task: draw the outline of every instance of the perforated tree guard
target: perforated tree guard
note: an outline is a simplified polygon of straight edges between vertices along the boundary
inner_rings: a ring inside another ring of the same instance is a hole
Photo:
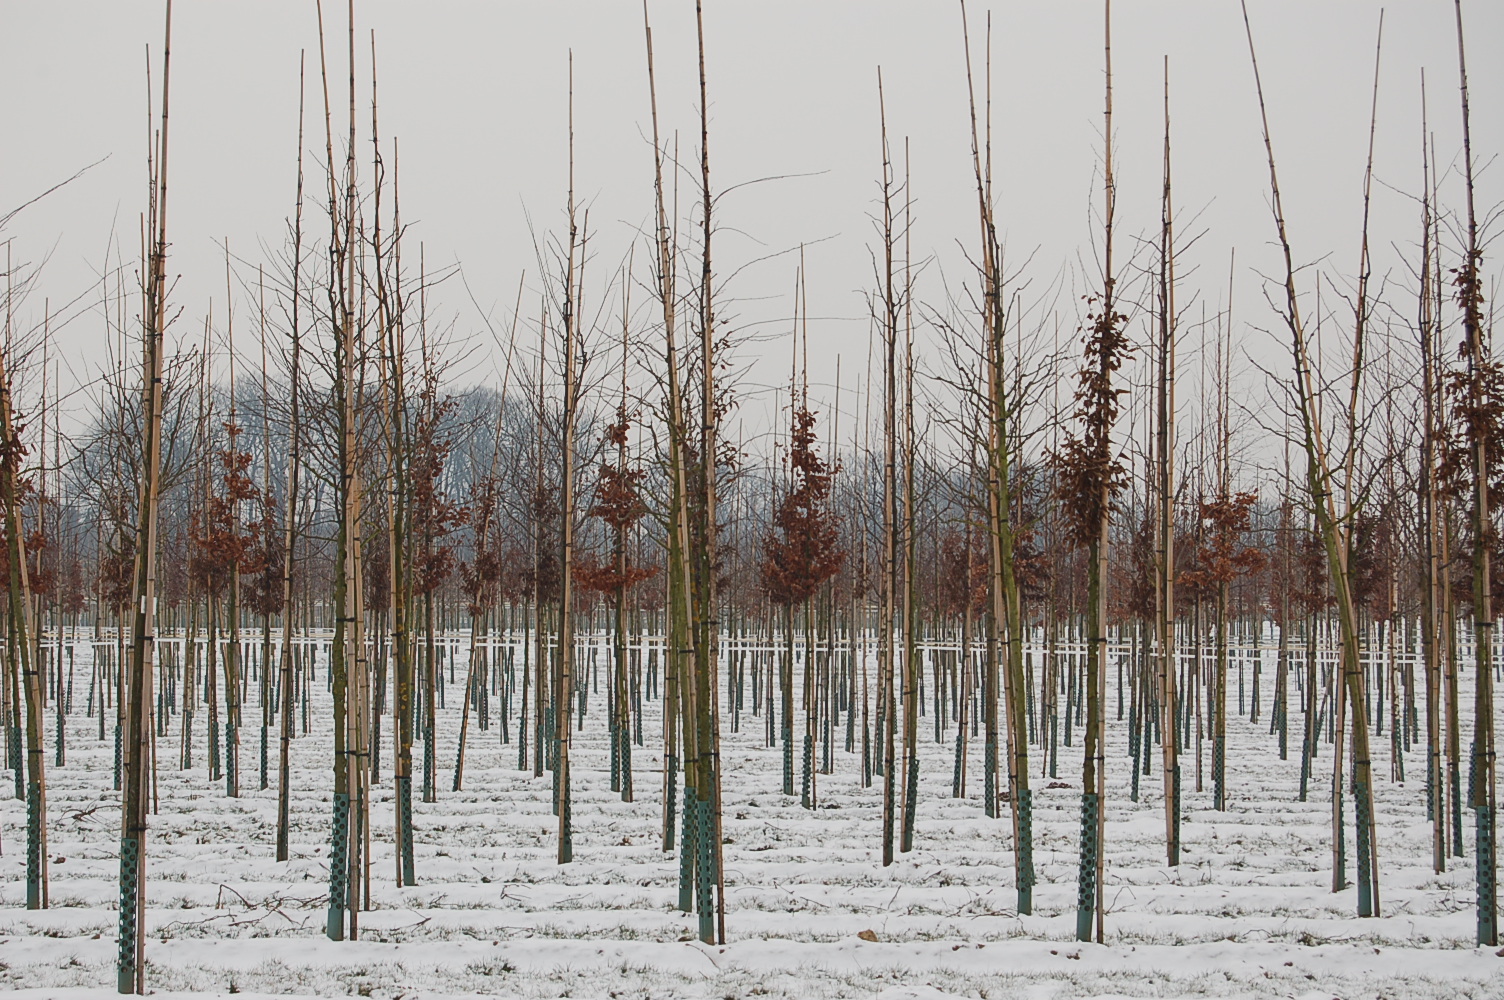
[[[806,808],[813,808],[812,797],[812,782],[814,762],[814,741],[812,733],[806,733],[803,740],[801,787],[801,803]]]
[[[962,796],[962,762],[966,735],[964,727],[958,726],[955,747],[952,784],[952,796],[958,798]]]
[[[1091,938],[1095,912],[1097,887],[1096,880],[1098,832],[1100,817],[1100,804],[1096,793],[1083,792],[1080,829],[1080,860],[1078,873],[1077,940],[1088,942]]]
[[[1131,766],[1130,802],[1136,803],[1139,801],[1140,783],[1140,771],[1137,753],[1137,748],[1135,747],[1130,758]]]
[[[1435,823],[1437,810],[1435,779],[1439,754],[1434,747],[1428,755],[1428,764],[1426,778],[1426,815],[1428,822]]]
[[[1304,802],[1308,799],[1309,783],[1312,769],[1311,738],[1302,740],[1302,755],[1298,801]]]
[[[1460,765],[1454,761],[1449,765],[1450,777],[1450,792],[1453,836],[1452,855],[1459,858],[1464,857],[1464,840],[1462,830],[1462,798],[1460,786]]]
[[[239,745],[238,736],[238,731],[230,722],[226,722],[224,727],[225,731],[224,737],[226,750],[225,755],[226,765],[225,769],[226,791],[227,795],[236,795],[238,791],[238,766],[239,758],[238,749]]]
[[[562,805],[562,811],[560,831],[560,847],[559,860],[564,864],[572,861],[573,846],[572,831],[572,805],[570,791],[567,785],[563,788]]]
[[[985,815],[994,818],[998,816],[997,801],[997,769],[996,765],[997,749],[996,741],[988,739],[985,744],[984,755],[984,781]]]
[[[1172,836],[1172,849],[1170,859],[1171,865],[1179,865],[1182,814],[1181,799],[1182,770],[1178,758],[1171,777],[1175,806],[1171,816]]]
[[[633,794],[632,753],[630,736],[625,727],[621,730],[620,738],[621,791],[624,799],[629,801]]]
[[[702,942],[713,943],[715,938],[713,889],[717,881],[714,862],[712,810],[710,800],[700,800],[696,807],[697,824],[698,878],[696,890],[696,901],[699,919],[699,935]]]
[[[621,766],[620,733],[618,723],[612,722],[609,728],[610,789],[617,792],[621,791]]]
[[[424,801],[433,801],[435,796],[434,777],[436,771],[435,762],[435,741],[432,737],[432,733],[428,733],[423,742],[423,774],[422,793]]]
[[[138,939],[140,848],[139,839],[132,837],[122,837],[120,844],[121,867],[117,945],[117,988],[119,993],[134,993],[136,985],[136,960],[138,949]]]
[[[1145,726],[1144,738],[1141,745],[1142,757],[1142,775],[1149,776],[1152,772],[1152,767],[1154,740],[1153,733],[1156,728],[1151,724]]]
[[[695,861],[697,856],[698,846],[697,840],[698,828],[696,813],[698,809],[698,800],[692,789],[686,787],[684,796],[680,853],[680,874],[678,908],[683,912],[692,912],[694,900],[693,890]]]
[[[403,885],[416,885],[413,817],[412,808],[412,784],[410,775],[396,778],[397,804],[399,822],[402,830],[402,848],[401,865]]]
[[[27,908],[32,910],[42,908],[42,839],[41,788],[38,782],[28,782],[26,791],[27,811],[27,837],[26,860],[27,882],[26,890]]]
[[[1485,804],[1475,809],[1477,838],[1476,858],[1477,906],[1477,944],[1493,947],[1498,944],[1497,899],[1497,881],[1494,836],[1494,808]]]
[[[8,764],[14,770],[15,798],[19,800],[25,797],[23,756],[21,748],[21,727],[12,721],[9,727],[7,746]],[[118,768],[116,785],[118,789]]]
[[[1018,791],[1018,821],[1019,841],[1017,846],[1019,855],[1017,897],[1017,908],[1020,915],[1032,914],[1032,889],[1036,882],[1033,859],[1032,842],[1032,789],[1025,788]]]
[[[1480,798],[1478,784],[1478,756],[1475,742],[1470,742],[1467,755],[1469,764],[1467,787],[1467,800],[1470,806],[1478,802]]]
[[[346,793],[336,793],[334,797],[330,855],[330,896],[326,924],[326,936],[333,941],[344,940],[344,919],[348,879],[349,821],[350,796]]]
[[[675,824],[677,801],[677,791],[678,759],[676,754],[665,754],[665,834],[664,850],[673,850],[675,845]]]
[[[1213,742],[1214,808],[1220,811],[1227,809],[1226,790],[1225,759],[1226,750],[1224,737],[1217,737]]]
[[[1373,887],[1372,883],[1371,802],[1368,786],[1355,783],[1354,789],[1356,833],[1358,891],[1358,916],[1365,917],[1374,916]]]
[[[905,803],[900,850],[906,852],[912,850],[913,846],[918,797],[918,759],[916,754],[910,758],[905,793]]]

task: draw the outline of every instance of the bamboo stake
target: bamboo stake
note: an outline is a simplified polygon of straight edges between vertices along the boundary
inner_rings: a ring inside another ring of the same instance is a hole
[[[1170,125],[1168,56],[1164,59],[1164,175],[1158,281],[1159,324],[1156,347],[1158,368],[1156,430],[1157,491],[1158,495],[1156,589],[1158,608],[1158,693],[1161,704],[1161,738],[1167,865],[1178,866],[1180,854],[1180,740],[1175,633],[1175,526],[1174,518],[1175,476],[1175,395],[1176,327]]]
[[[291,742],[294,736],[295,681],[293,582],[293,566],[297,539],[296,522],[301,464],[300,391],[301,342],[300,315],[303,181],[304,66],[306,52],[300,52],[300,90],[296,195],[293,231],[293,263],[290,316],[290,368],[287,479],[282,554],[282,645],[280,659],[280,715],[277,841],[276,860],[287,861],[289,856],[290,816]]]
[[[894,289],[894,254],[892,198],[894,183],[888,143],[881,68],[878,72],[878,94],[881,135],[883,210],[883,269],[879,276],[882,287],[881,333],[884,352],[884,368],[883,571],[880,623],[881,633],[879,691],[879,726],[882,731],[883,817],[883,864],[888,867],[894,860],[897,809],[895,779],[896,761],[897,674],[894,630],[897,612],[898,492],[896,469],[897,447],[896,349],[898,333],[898,305]]]
[[[563,864],[573,860],[573,839],[569,758],[573,722],[575,641],[574,620],[575,452],[578,393],[575,300],[576,248],[582,243],[576,225],[574,174],[573,66],[572,49],[569,55],[568,137],[569,149],[568,184],[568,244],[561,317],[564,342],[564,378],[563,449],[561,479],[561,543],[562,555],[558,643],[559,682],[554,735],[558,753],[555,786],[555,809],[558,819],[557,862]]]

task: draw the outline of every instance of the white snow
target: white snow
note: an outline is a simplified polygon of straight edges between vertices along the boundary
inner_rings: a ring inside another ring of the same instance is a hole
[[[1016,914],[1009,820],[982,816],[980,738],[973,740],[968,800],[951,799],[953,739],[923,743],[917,848],[886,869],[880,864],[880,788],[859,788],[860,757],[835,748],[836,774],[818,776],[819,809],[811,813],[780,793],[782,750],[762,746],[763,721],[744,710],[740,734],[723,719],[727,945],[715,948],[695,941],[695,917],[676,910],[678,860],[659,851],[662,770],[659,703],[645,703],[646,747],[635,747],[637,802],[626,804],[608,789],[604,673],[573,751],[575,862],[557,866],[548,779],[517,771],[517,747],[472,726],[463,793],[449,792],[460,711],[457,685],[440,714],[438,803],[416,805],[418,886],[393,888],[390,720],[373,814],[372,911],[360,914],[361,940],[337,943],[324,939],[331,748],[321,659],[314,735],[294,742],[292,860],[275,863],[275,731],[271,788],[259,790],[259,714],[253,681],[242,734],[242,797],[232,800],[207,779],[203,710],[198,711],[194,770],[177,769],[178,719],[158,745],[160,812],[152,817],[148,845],[147,987],[160,996],[358,995],[388,998],[467,996],[622,998],[880,997],[884,1000],[1272,997],[1396,1000],[1504,998],[1504,952],[1473,947],[1472,823],[1465,857],[1440,876],[1430,866],[1422,749],[1410,751],[1407,784],[1390,782],[1388,735],[1374,737],[1383,916],[1357,919],[1354,888],[1330,892],[1330,747],[1322,745],[1310,802],[1298,803],[1300,703],[1292,696],[1290,760],[1280,761],[1266,722],[1230,717],[1229,812],[1212,812],[1208,743],[1206,792],[1194,791],[1194,755],[1185,757],[1185,856],[1178,870],[1165,867],[1158,752],[1137,805],[1128,799],[1127,728],[1110,700],[1106,945],[1073,940],[1081,749],[1061,747],[1059,789],[1035,776],[1035,914]],[[89,659],[81,646],[65,767],[49,769],[51,909],[24,911],[24,803],[0,799],[0,987],[27,999],[113,996],[120,808],[111,781],[113,746],[83,714]],[[1273,689],[1272,657],[1265,672],[1265,699]]]

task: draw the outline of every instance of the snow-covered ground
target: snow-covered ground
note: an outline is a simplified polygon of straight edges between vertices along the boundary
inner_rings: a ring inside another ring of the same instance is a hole
[[[1375,739],[1383,917],[1358,920],[1354,889],[1330,892],[1329,755],[1324,744],[1310,802],[1297,803],[1299,718],[1292,698],[1291,760],[1280,761],[1266,722],[1230,719],[1230,811],[1213,812],[1210,791],[1194,792],[1194,757],[1187,758],[1185,852],[1178,870],[1165,867],[1158,753],[1139,804],[1128,801],[1127,726],[1110,718],[1106,945],[1074,941],[1080,748],[1061,749],[1059,785],[1036,779],[1035,914],[1016,914],[1008,820],[982,816],[979,740],[967,800],[951,798],[952,744],[923,743],[916,849],[885,869],[880,862],[880,790],[859,787],[860,758],[836,748],[836,774],[819,776],[819,808],[813,814],[780,793],[782,751],[762,746],[762,722],[745,713],[740,734],[723,724],[728,944],[719,948],[694,941],[695,917],[677,911],[677,860],[660,852],[661,766],[659,705],[646,703],[647,748],[636,748],[637,802],[625,804],[608,788],[603,678],[575,747],[575,861],[557,866],[549,780],[518,772],[516,748],[472,727],[464,792],[449,793],[459,717],[457,687],[439,717],[439,802],[416,805],[418,886],[393,888],[391,772],[375,795],[371,911],[360,914],[361,940],[334,944],[324,938],[331,740],[318,734],[295,741],[291,861],[274,862],[276,787],[258,790],[259,708],[246,706],[240,799],[207,780],[201,710],[194,770],[177,769],[177,726],[159,745],[159,807],[148,838],[147,986],[156,993],[637,998],[857,997],[1063,1000],[1088,997],[1504,998],[1504,951],[1475,948],[1470,823],[1467,858],[1441,876],[1431,872],[1421,752],[1411,751],[1407,784],[1390,782],[1388,738]],[[119,811],[111,780],[113,746],[83,714],[88,663],[81,651],[66,766],[49,771],[51,910],[24,910],[24,804],[0,800],[0,988],[35,997],[100,997],[114,990]],[[319,683],[315,710],[327,720],[329,699]]]

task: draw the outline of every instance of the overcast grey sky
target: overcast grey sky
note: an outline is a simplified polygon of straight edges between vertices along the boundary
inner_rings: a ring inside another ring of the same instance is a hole
[[[876,73],[882,66],[892,142],[911,141],[916,256],[935,256],[953,287],[967,276],[961,253],[976,242],[959,9],[953,2],[711,2],[706,11],[713,181],[717,189],[768,175],[809,175],[741,189],[721,201],[720,273],[807,242],[814,379],[831,380],[839,353],[848,387],[867,363],[867,306],[879,166]],[[374,28],[380,63],[382,132],[401,141],[402,212],[433,265],[459,261],[475,294],[504,318],[524,268],[537,289],[528,213],[539,230],[561,229],[565,190],[566,58],[574,50],[578,188],[590,211],[600,289],[651,211],[651,164],[641,5],[634,2],[357,2],[362,103],[368,99],[368,32]],[[0,123],[9,151],[0,175],[0,213],[103,156],[106,162],[14,220],[6,233],[24,261],[52,254],[38,293],[63,302],[89,289],[114,225],[129,256],[145,196],[146,46],[159,73],[162,2],[8,2],[0,16]],[[212,3],[178,0],[173,35],[171,265],[186,334],[224,287],[219,241],[256,260],[258,242],[279,243],[292,207],[299,50],[309,49],[310,146],[321,149],[313,0]],[[1254,269],[1275,270],[1264,164],[1248,56],[1237,1],[1120,2],[1113,13],[1121,246],[1158,225],[1162,58],[1170,57],[1177,200],[1187,227],[1208,230],[1184,264],[1212,309],[1223,294],[1229,249],[1237,247],[1239,319],[1271,327]],[[992,10],[996,191],[1009,256],[1041,292],[1068,266],[1091,259],[1102,122],[1102,12],[1100,2],[973,2],[969,6],[978,61],[985,13]],[[1296,255],[1350,275],[1355,269],[1377,3],[1250,0]],[[1421,68],[1427,69],[1431,125],[1444,171],[1461,156],[1453,5],[1429,0],[1386,6],[1373,225],[1377,271],[1403,277],[1392,243],[1407,251],[1417,237]],[[1504,4],[1466,3],[1480,206],[1504,202],[1496,156],[1504,123],[1504,68],[1493,55],[1504,40]],[[693,6],[690,0],[652,0],[664,131],[680,130],[686,157],[697,134]],[[729,284],[730,314],[749,329],[786,330],[796,257],[751,265]],[[85,315],[56,339],[78,378],[100,359],[101,320]],[[744,347],[751,387],[785,377],[787,340]],[[469,332],[481,324],[457,284],[433,303]],[[936,303],[944,294],[934,268],[917,294]],[[343,31],[344,3],[325,11],[332,31]],[[1460,208],[1460,186],[1449,176],[1444,197]]]

